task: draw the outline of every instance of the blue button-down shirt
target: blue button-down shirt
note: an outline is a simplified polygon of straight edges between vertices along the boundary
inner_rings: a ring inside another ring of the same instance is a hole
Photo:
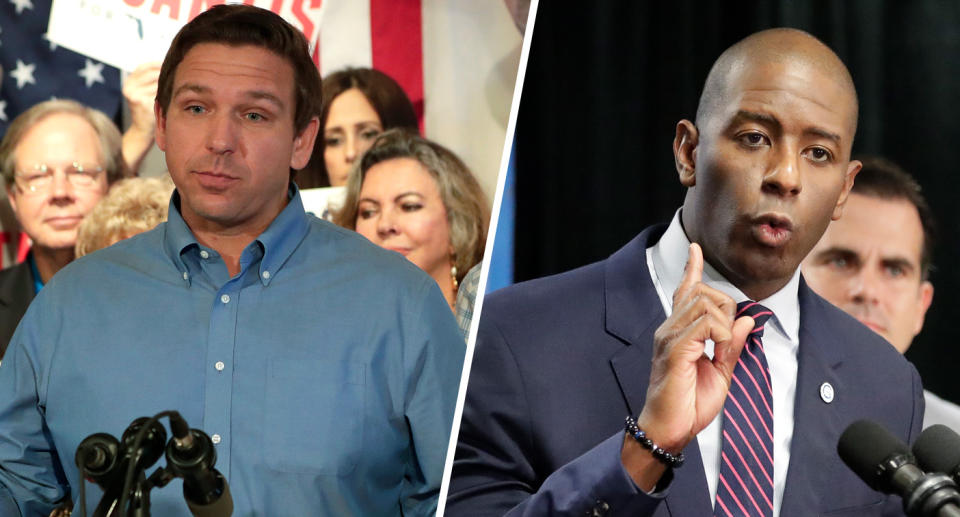
[[[465,348],[452,314],[435,282],[398,254],[382,250],[357,235],[305,214],[295,186],[287,207],[241,255],[241,272],[232,278],[218,252],[199,244],[179,214],[177,193],[172,200],[169,223],[78,260],[59,272],[35,299],[11,341],[0,370],[0,515],[47,515],[55,501],[67,495],[78,498],[78,473],[73,461],[77,445],[92,432],[107,432],[119,437],[134,418],[174,408],[216,442],[217,466],[230,483],[236,515],[432,515],[435,511]],[[189,516],[178,481],[151,493],[153,515]],[[91,513],[102,493],[87,483],[87,501]]]

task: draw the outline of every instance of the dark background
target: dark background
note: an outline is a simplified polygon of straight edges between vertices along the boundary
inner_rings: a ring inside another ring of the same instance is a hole
[[[920,181],[941,227],[941,236],[934,259],[934,300],[923,331],[906,355],[917,365],[928,390],[960,403],[960,386],[952,372],[960,363],[960,349],[952,332],[960,318],[960,272],[954,266],[960,240],[954,212],[958,190],[956,154],[960,144],[960,2],[956,1],[711,1],[677,0],[662,2],[616,1],[569,3],[546,0],[539,4],[518,118],[516,137],[516,222],[515,281],[519,281],[567,270],[607,257],[650,223],[667,222],[682,202],[683,190],[677,179],[671,147],[677,120],[694,118],[700,90],[710,66],[725,48],[752,32],[780,25],[808,30],[835,50],[851,71],[860,97],[860,120],[853,153],[880,154],[902,165]]]

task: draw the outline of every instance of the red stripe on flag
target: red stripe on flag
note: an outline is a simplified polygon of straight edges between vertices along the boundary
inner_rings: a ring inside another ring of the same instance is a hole
[[[421,0],[370,0],[372,66],[392,77],[401,85],[412,101],[418,118],[421,131],[423,131],[424,98],[423,87],[422,24]]]
[[[20,231],[17,253],[16,257],[16,261],[18,264],[23,262],[26,258],[31,248],[31,242],[29,238],[26,233]]]

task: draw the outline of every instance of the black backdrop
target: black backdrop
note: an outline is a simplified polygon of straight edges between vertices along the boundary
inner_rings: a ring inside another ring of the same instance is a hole
[[[959,174],[956,156],[960,135],[960,1],[747,1],[674,0],[661,2],[613,1],[568,3],[545,0],[539,4],[518,118],[516,141],[516,228],[515,273],[517,281],[559,272],[607,257],[650,223],[668,221],[682,201],[683,190],[676,177],[671,147],[676,121],[694,116],[700,89],[712,62],[726,47],[750,33],[769,27],[786,26],[805,29],[829,44],[848,65],[860,94],[860,122],[853,153],[883,154],[911,171],[922,185],[941,226],[941,239],[935,255],[935,297],[923,331],[907,354],[920,370],[926,388],[960,403],[960,383],[952,374],[960,365],[960,345],[951,332],[960,320],[960,274],[955,267],[960,239],[955,209]]]

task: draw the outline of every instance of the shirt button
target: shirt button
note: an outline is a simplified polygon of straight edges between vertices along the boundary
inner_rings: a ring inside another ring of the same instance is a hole
[[[221,441],[221,436],[218,434],[214,434],[211,436],[211,440],[213,444],[219,444]]]
[[[221,371],[225,368],[225,364],[221,361],[217,361],[215,364],[215,368],[217,371]]]
[[[184,280],[188,280],[189,277],[188,272],[183,272],[182,276]]]
[[[226,304],[230,302],[230,296],[226,294],[223,294],[220,299],[222,303]]]
[[[199,254],[200,254],[201,258],[206,259],[210,258],[209,257],[209,253],[205,250],[201,250]]]
[[[265,279],[269,279],[270,277],[270,275],[269,271],[265,271],[262,273],[262,277]]]

